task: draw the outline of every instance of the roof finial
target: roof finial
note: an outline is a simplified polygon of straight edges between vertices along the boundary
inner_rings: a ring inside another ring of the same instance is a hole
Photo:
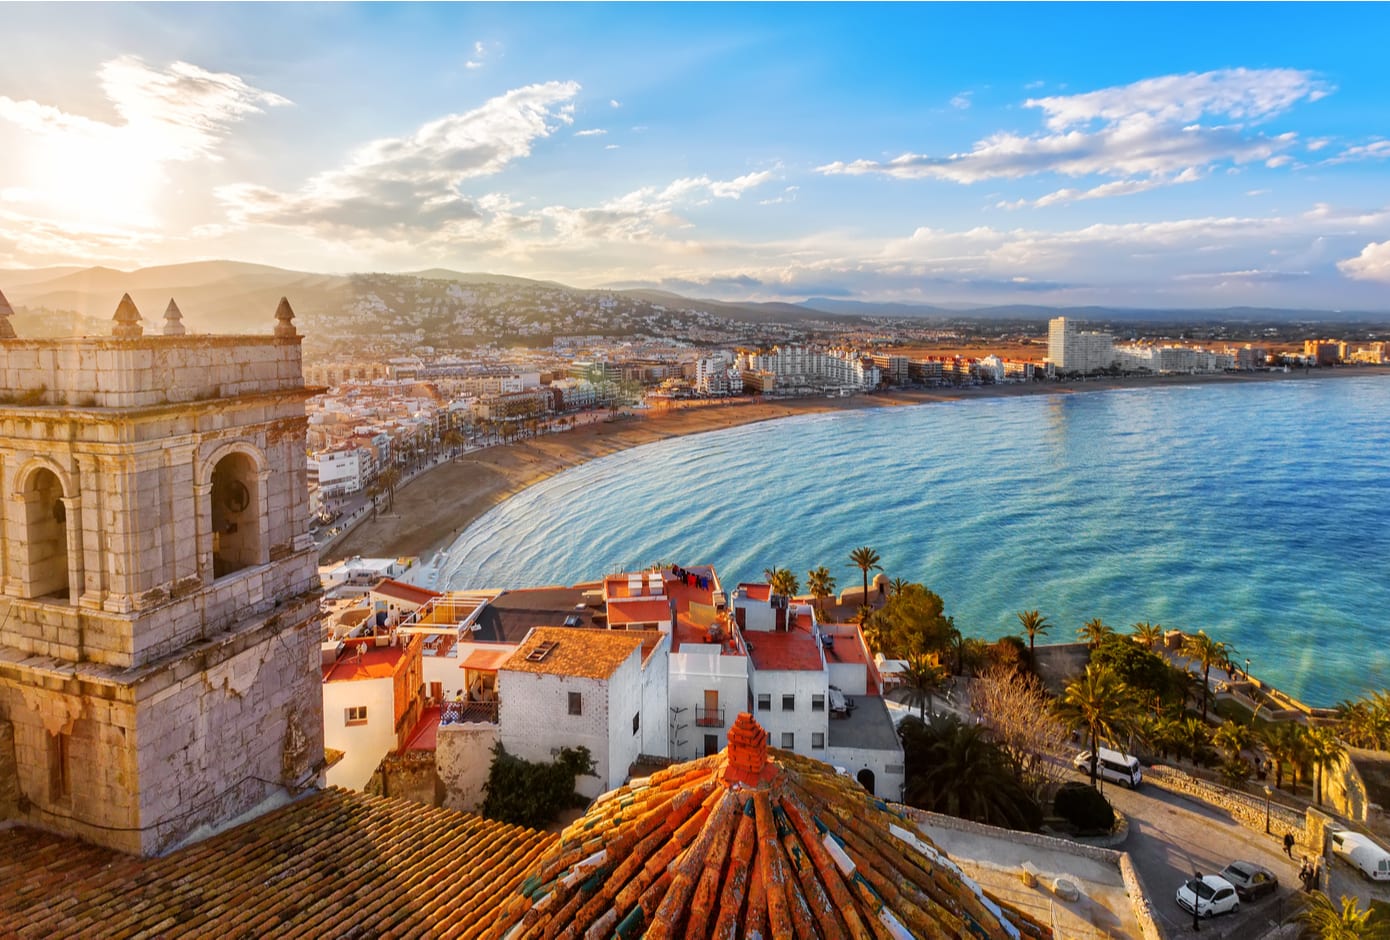
[[[112,335],[118,337],[140,337],[143,333],[140,314],[129,294],[124,293],[112,319],[116,322]]]
[[[186,334],[186,329],[182,322],[182,314],[175,301],[172,297],[164,313],[164,321],[163,334],[169,336],[180,336]]]
[[[286,297],[282,297],[275,313],[275,319],[278,321],[273,334],[278,337],[293,337],[298,335],[293,323],[294,313]]]
[[[727,764],[724,774],[725,782],[731,784],[738,783],[748,786],[755,786],[772,778],[777,770],[767,759],[768,733],[749,713],[744,712],[739,714],[728,733]]]
[[[2,292],[0,292],[0,339],[5,339],[18,338],[9,319],[14,315],[14,311]]]

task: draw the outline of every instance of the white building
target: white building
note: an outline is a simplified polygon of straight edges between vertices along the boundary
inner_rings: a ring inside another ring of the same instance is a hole
[[[1076,322],[1065,317],[1057,317],[1049,321],[1048,358],[1058,371],[1087,373],[1105,370],[1115,363],[1114,337],[1109,333],[1080,330]]]
[[[734,621],[741,628],[750,665],[749,681],[755,719],[767,729],[771,745],[798,752],[841,768],[873,793],[891,799],[900,799],[905,776],[902,748],[881,693],[883,687],[856,625],[819,625],[811,606],[772,594],[767,584],[740,584],[732,598]]]
[[[325,748],[341,751],[345,755],[328,769],[326,777],[327,784],[362,790],[385,755],[403,746],[422,713],[421,639],[399,634],[397,645],[376,645],[387,638],[369,637],[343,643],[333,640],[323,646],[323,716]]]
[[[563,747],[586,746],[595,762],[596,777],[580,777],[576,782],[576,791],[591,799],[624,783],[631,766],[641,754],[665,755],[667,747],[669,640],[667,634],[643,630],[623,631],[537,626],[498,671],[499,727],[501,743],[508,752],[531,761],[550,763]]]
[[[880,381],[880,370],[871,359],[850,353],[837,354],[798,346],[778,346],[767,352],[758,353],[746,352],[739,355],[737,365],[743,375],[745,386],[762,389],[793,392],[815,390],[863,391],[877,387]]]
[[[361,491],[370,477],[370,470],[374,463],[370,451],[350,444],[342,447],[318,453],[309,458],[310,474],[316,474],[320,490],[328,498],[351,494]]]

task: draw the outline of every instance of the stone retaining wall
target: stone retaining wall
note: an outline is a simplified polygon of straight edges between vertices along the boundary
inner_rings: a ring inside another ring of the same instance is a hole
[[[1182,795],[1192,797],[1229,813],[1236,822],[1248,829],[1258,832],[1265,831],[1266,802],[1251,795],[1220,787],[1170,767],[1155,765],[1145,770],[1145,780],[1163,789]],[[1307,851],[1320,851],[1320,844],[1309,837],[1306,814],[1275,803],[1269,805],[1269,830],[1272,838],[1282,839],[1285,833],[1292,832],[1299,844]]]
[[[1127,853],[1046,835],[1002,829],[954,817],[902,806],[903,812],[916,823],[996,838],[1005,838],[1014,843],[1074,854],[1117,867],[1130,900],[1143,940],[1164,940],[1155,918],[1149,895]]]

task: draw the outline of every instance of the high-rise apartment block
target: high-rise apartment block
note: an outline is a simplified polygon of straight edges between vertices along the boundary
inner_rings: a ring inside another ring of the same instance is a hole
[[[1112,366],[1115,360],[1114,339],[1110,333],[1079,330],[1077,322],[1062,316],[1049,320],[1048,360],[1053,363],[1057,372],[1070,372],[1087,373],[1102,371]]]
[[[161,335],[145,335],[139,314],[128,296],[121,300],[112,336],[46,339],[0,338],[0,723],[0,820],[13,820],[134,853],[159,854],[206,826],[215,826],[318,779],[323,755],[318,649],[316,553],[307,532],[304,387],[300,343],[288,303],[281,301],[273,336],[186,335],[172,303]]]

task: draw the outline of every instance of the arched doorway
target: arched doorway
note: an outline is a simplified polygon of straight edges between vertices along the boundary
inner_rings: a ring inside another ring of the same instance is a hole
[[[857,781],[873,796],[875,793],[875,775],[872,770],[866,768],[860,770],[856,776]]]
[[[211,516],[214,578],[218,578],[261,563],[261,521],[259,517],[258,475],[256,465],[247,454],[233,453],[222,458],[215,466],[212,474],[211,501]]]
[[[39,468],[30,474],[22,490],[24,508],[26,556],[27,568],[23,578],[29,598],[47,597],[64,598],[69,597],[69,566],[67,522],[62,483],[56,474],[47,468]]]

